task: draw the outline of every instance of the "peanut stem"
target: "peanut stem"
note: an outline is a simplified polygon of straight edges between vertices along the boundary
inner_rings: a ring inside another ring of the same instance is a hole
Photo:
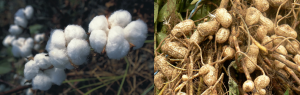
[[[289,67],[298,71],[299,73],[300,71],[300,66],[299,66],[292,62],[288,60],[283,57],[282,57],[278,54],[271,54],[272,57],[284,63]]]

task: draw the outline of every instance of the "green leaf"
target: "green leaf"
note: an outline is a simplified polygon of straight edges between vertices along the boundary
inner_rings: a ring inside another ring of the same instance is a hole
[[[1,61],[0,62],[0,75],[6,74],[7,73],[11,71],[12,69],[11,65],[7,60],[3,60]]]
[[[175,8],[176,10],[176,0],[169,0],[162,8],[159,12],[158,16],[158,20],[159,22],[163,22],[165,18],[169,17],[171,13],[172,10],[173,12]]]
[[[167,37],[167,34],[163,33],[164,32],[159,32],[157,35],[157,45],[159,45],[162,40]]]
[[[193,0],[191,3],[191,5],[196,4],[196,2],[200,1],[198,0]]]
[[[288,88],[284,94],[285,95],[289,95],[289,90]]]
[[[155,1],[154,4],[154,23],[156,23],[157,18],[158,14],[159,6]]]
[[[87,95],[94,91],[107,85],[111,83],[109,82],[107,83],[106,83],[97,87],[90,90],[83,95]]]
[[[29,26],[30,33],[33,34],[37,34],[39,30],[41,30],[43,27],[44,26],[39,24],[36,24]]]

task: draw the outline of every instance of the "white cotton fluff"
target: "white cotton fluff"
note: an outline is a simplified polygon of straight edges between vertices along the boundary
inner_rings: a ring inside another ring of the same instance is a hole
[[[53,30],[52,34],[51,34],[46,46],[46,50],[49,52],[54,49],[66,49],[66,41],[65,39],[63,30],[59,29],[54,29],[56,30]]]
[[[17,25],[10,25],[10,27],[8,31],[10,32],[10,34],[14,35],[18,35],[22,33],[23,29],[22,31],[22,28]]]
[[[108,37],[106,48],[106,52],[108,57],[111,59],[119,59],[127,55],[128,52],[130,48],[130,46],[127,40],[125,39],[123,29],[119,26],[114,26],[116,27],[112,27],[109,32]]]
[[[30,46],[28,47],[33,48],[34,44],[34,42],[33,38],[28,38],[26,39],[24,44]]]
[[[51,78],[41,71],[36,75],[37,76],[33,78],[32,83],[32,89],[37,89],[45,91],[50,89],[52,85],[51,80]]]
[[[145,22],[139,19],[135,21],[133,21],[127,25],[124,29],[124,33],[126,40],[130,43],[134,44],[136,46],[132,48],[134,49],[133,50],[141,48],[143,46],[145,39],[146,41],[147,35],[147,30],[148,32],[147,26]]]
[[[80,39],[87,39],[87,35],[85,31],[81,26],[77,25],[69,25],[65,28],[64,32],[66,41],[68,43],[73,39],[75,38]]]
[[[52,64],[55,68],[59,68],[64,69],[66,64],[70,64],[67,54],[65,49],[54,49],[50,51],[49,54],[50,59],[50,63],[52,63]]]
[[[35,62],[36,61],[31,60],[29,61],[25,64],[24,73],[24,75],[25,79],[30,80],[34,78],[38,73],[39,72],[39,68]]]
[[[66,79],[66,75],[64,69],[56,68],[51,68],[53,69],[49,69],[44,71],[46,75],[47,74],[50,78],[52,83],[56,84],[57,85],[61,85],[62,82]]]
[[[27,19],[31,19],[34,11],[33,7],[30,5],[26,6],[26,7],[24,11],[24,13]]]
[[[66,68],[70,70],[74,69],[74,67],[69,63],[70,64],[66,64],[65,67]]]
[[[34,39],[36,42],[40,42],[44,40],[44,33],[40,33],[42,34],[36,34],[34,38]]]
[[[38,51],[40,48],[40,44],[35,44],[34,46],[34,50]]]
[[[89,33],[93,31],[94,30],[102,30],[106,32],[106,34],[109,30],[108,27],[108,23],[106,17],[103,15],[99,15],[101,16],[97,16],[93,18],[89,24],[89,32],[88,30]]]
[[[45,69],[49,68],[52,64],[51,65],[49,56],[45,56],[48,54],[44,53],[38,53],[40,54],[36,54],[34,57],[34,59],[39,68],[44,69]]]
[[[7,46],[11,45],[12,42],[15,38],[16,37],[12,35],[8,35],[4,38],[3,42],[2,42],[5,47],[9,47]]]
[[[123,27],[124,28],[127,24],[131,22],[131,15],[128,11],[124,10],[119,10],[117,11],[116,11],[113,13],[111,15],[108,19],[108,20],[110,27],[119,26]]]
[[[20,45],[17,40],[13,40],[12,43],[12,53],[14,57],[21,57],[20,50]]]
[[[93,48],[95,52],[100,53],[101,53],[106,44],[107,40],[107,33],[106,35],[105,31],[101,30],[96,30],[92,31],[92,32],[89,38],[90,44],[92,48]]]
[[[20,9],[15,13],[14,22],[14,23],[24,28],[28,26],[27,25],[28,22],[25,15],[24,10],[25,9]]]
[[[73,63],[76,65],[80,65],[87,61],[87,56],[88,56],[90,52],[90,48],[87,42],[87,41],[80,39],[72,39],[68,45],[67,47],[67,51],[68,55]]]
[[[20,51],[21,57],[25,58],[31,55],[32,47],[27,44],[24,45],[20,47]]]
[[[23,37],[19,37],[17,40],[19,46],[23,46],[25,44],[25,40],[27,40]]]

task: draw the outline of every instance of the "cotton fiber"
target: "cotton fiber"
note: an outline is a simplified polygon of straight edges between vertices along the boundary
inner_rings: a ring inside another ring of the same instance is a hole
[[[108,27],[108,23],[106,17],[103,15],[99,15],[101,16],[97,16],[93,18],[89,24],[89,32],[88,30],[89,33],[94,30],[102,30],[106,32],[106,34],[109,30]]]
[[[32,89],[37,89],[45,91],[50,89],[52,85],[51,80],[51,78],[42,72],[41,71],[36,75],[37,76],[33,78],[32,83]]]
[[[31,60],[29,61],[25,64],[24,73],[24,75],[27,80],[31,80],[33,78],[38,74],[39,70],[39,68],[35,62],[36,61]]]
[[[108,20],[110,27],[119,26],[123,27],[124,28],[129,22],[130,24],[131,19],[131,15],[128,11],[124,10],[117,10],[119,11],[114,11],[116,12],[112,13]]]
[[[88,56],[90,52],[90,48],[87,42],[87,41],[80,39],[73,39],[73,41],[72,39],[68,45],[67,50],[68,55],[72,61],[75,65],[80,65],[87,61],[87,56]]]
[[[44,69],[45,69],[49,68],[52,64],[50,62],[50,58],[47,56],[46,55],[48,54],[44,53],[38,53],[40,54],[36,54],[34,57],[34,59],[39,68]]]
[[[14,35],[18,35],[22,33],[23,29],[22,31],[22,28],[17,25],[10,25],[10,26],[9,30],[10,34]]]
[[[31,19],[34,11],[33,7],[30,5],[26,6],[26,7],[24,11],[24,13],[27,19]]]
[[[65,28],[64,32],[66,41],[68,44],[73,38],[82,39],[87,39],[87,35],[85,31],[81,26],[75,25],[69,25]]]
[[[89,41],[91,46],[94,50],[95,52],[100,53],[101,53],[106,44],[107,40],[107,33],[106,35],[105,31],[101,30],[95,30],[90,34]]]
[[[50,59],[50,63],[52,63],[52,64],[55,68],[59,68],[64,69],[66,64],[70,64],[67,54],[65,49],[54,49],[50,51],[49,54]]]
[[[125,39],[124,34],[122,27],[118,26],[114,26],[116,27],[112,27],[109,32],[108,37],[106,48],[106,52],[108,57],[111,59],[119,59],[127,55],[127,54],[129,50],[130,46],[127,40]]]
[[[52,83],[53,83],[57,85],[61,85],[62,82],[66,79],[66,75],[64,69],[54,68],[50,69],[44,71],[46,75],[47,74],[50,78]]]
[[[147,26],[145,22],[139,19],[138,20],[130,22],[125,28],[124,31],[125,37],[127,41],[135,45],[135,47],[133,47],[133,50],[141,48],[143,46],[145,39],[146,41],[147,35]]]

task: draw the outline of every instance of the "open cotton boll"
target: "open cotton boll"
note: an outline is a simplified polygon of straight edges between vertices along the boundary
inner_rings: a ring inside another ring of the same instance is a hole
[[[33,38],[27,38],[24,44],[25,45],[27,45],[31,48],[33,48],[34,44],[34,42]]]
[[[101,53],[103,49],[106,44],[107,40],[107,33],[106,35],[105,31],[101,30],[94,30],[93,32],[92,30],[91,36],[90,34],[89,41],[91,46],[94,50],[95,51],[98,53]]]
[[[26,18],[23,18],[19,16],[17,16],[14,18],[14,22],[15,24],[20,26],[24,28],[27,27],[28,22]]]
[[[68,45],[67,47],[67,51],[68,55],[73,63],[76,65],[80,65],[87,61],[87,56],[88,56],[90,52],[90,48],[87,42],[87,41],[80,39],[72,39]]]
[[[70,64],[67,54],[65,49],[54,49],[50,51],[49,54],[50,59],[50,63],[52,63],[52,64],[55,68],[59,68],[64,69],[66,64]]]
[[[34,50],[38,50],[37,51],[40,49],[40,44],[35,44],[34,46]]]
[[[110,27],[119,26],[123,27],[124,28],[129,22],[130,24],[131,19],[131,15],[128,11],[124,10],[117,10],[119,11],[114,11],[116,12],[112,13],[108,20]]]
[[[52,36],[50,36],[45,47],[45,49],[49,52],[54,49],[55,49],[53,44],[52,43],[52,42],[51,39],[52,41],[51,37]]]
[[[48,44],[47,42],[47,45],[50,44],[50,47],[48,47],[50,51],[53,49],[57,48],[58,49],[66,49],[66,42],[63,30],[59,29],[55,29],[50,37],[51,37],[51,42],[50,40]],[[51,45],[53,45],[52,47],[51,49]]]
[[[7,46],[11,45],[12,42],[15,38],[15,36],[11,35],[7,35],[4,39],[2,43],[3,43],[4,46],[9,47]]]
[[[18,35],[22,33],[22,28],[17,25],[10,25],[10,26],[9,30],[10,34],[14,35]]]
[[[114,26],[116,27],[112,27],[109,32],[107,40],[106,50],[107,56],[111,59],[119,59],[127,55],[128,52],[130,48],[130,46],[127,40],[125,39],[123,29],[119,26]]]
[[[147,30],[148,32],[147,26],[145,22],[139,19],[135,21],[133,21],[127,25],[124,29],[124,34],[127,41],[135,45],[135,47],[133,47],[133,50],[141,48],[143,46],[145,39],[146,41],[147,35]]]
[[[70,64],[66,64],[65,67],[66,68],[70,70],[71,70],[75,68]]]
[[[57,85],[61,85],[62,82],[66,79],[66,75],[64,69],[56,68],[51,68],[53,69],[49,69],[44,71],[46,75],[47,74],[51,79],[51,82]]]
[[[50,62],[50,58],[47,56],[46,55],[48,54],[44,53],[38,53],[40,54],[36,54],[34,57],[34,59],[39,68],[45,69],[49,68],[52,64]]]
[[[31,19],[32,16],[34,11],[33,7],[30,5],[26,6],[26,7],[24,11],[24,13],[27,19]]]
[[[31,55],[32,47],[33,46],[29,46],[27,43],[26,45],[24,45],[20,47],[20,51],[21,57],[25,58]]]
[[[44,40],[44,34],[43,33],[41,34],[36,34],[34,38],[34,39],[36,42],[40,42]]]
[[[20,50],[20,46],[17,40],[13,40],[12,43],[12,53],[14,57],[21,57]]]
[[[29,61],[25,64],[24,72],[24,76],[27,80],[31,80],[33,78],[38,74],[39,70],[39,68],[35,62],[36,61],[31,60]]]
[[[87,35],[85,31],[81,26],[77,25],[69,25],[65,28],[64,32],[66,41],[68,43],[73,39],[75,38],[80,39],[87,39]]]
[[[52,85],[51,80],[52,79],[41,71],[36,75],[37,76],[33,78],[32,83],[32,89],[37,89],[45,91],[50,89]]]
[[[108,23],[106,17],[103,15],[99,15],[101,16],[97,16],[93,18],[89,24],[89,32],[88,30],[89,33],[94,30],[103,30],[107,33],[109,31],[108,27]]]
[[[25,40],[27,40],[23,37],[20,37],[17,39],[18,43],[19,46],[23,46],[25,44]]]
[[[20,9],[15,13],[15,17],[18,17],[16,16],[23,18],[27,17],[25,15],[24,9],[22,8]]]

